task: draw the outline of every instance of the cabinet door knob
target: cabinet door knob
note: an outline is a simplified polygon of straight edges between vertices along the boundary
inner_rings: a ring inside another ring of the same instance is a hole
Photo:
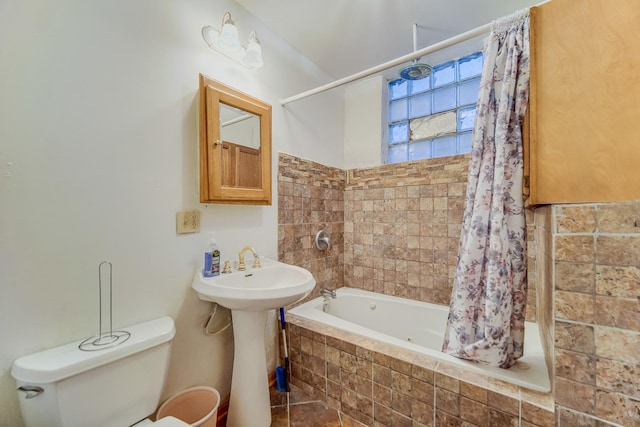
[[[214,145],[222,145],[222,143],[220,139],[219,139],[215,141],[214,140]]]

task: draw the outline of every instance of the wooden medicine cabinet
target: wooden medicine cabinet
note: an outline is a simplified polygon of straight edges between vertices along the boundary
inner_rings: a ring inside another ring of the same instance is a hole
[[[199,95],[199,154],[200,176],[200,202],[205,203],[220,203],[258,205],[271,205],[271,106],[262,101],[200,74]]]

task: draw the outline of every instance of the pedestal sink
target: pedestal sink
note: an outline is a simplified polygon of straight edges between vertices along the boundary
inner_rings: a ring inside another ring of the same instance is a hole
[[[315,286],[315,280],[309,271],[302,268],[272,260],[261,258],[262,267],[238,271],[209,278],[205,278],[199,270],[195,274],[192,286],[202,300],[215,302],[230,309],[232,313],[235,346],[231,391],[227,427],[270,427],[271,417],[267,367],[264,345],[264,334],[268,311],[297,302],[309,294]]]

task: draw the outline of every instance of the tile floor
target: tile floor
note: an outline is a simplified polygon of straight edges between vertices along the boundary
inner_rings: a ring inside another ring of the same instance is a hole
[[[275,385],[271,387],[272,419],[271,427],[364,427],[364,425],[327,406],[324,402],[313,399],[302,390],[294,386],[290,387],[290,393],[278,392]]]

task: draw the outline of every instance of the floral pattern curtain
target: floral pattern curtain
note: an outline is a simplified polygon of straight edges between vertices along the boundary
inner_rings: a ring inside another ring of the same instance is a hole
[[[456,357],[504,368],[510,368],[523,353],[524,327],[527,288],[526,255],[526,230],[522,191],[523,161],[522,135],[521,131],[528,100],[529,86],[529,13],[528,9],[494,22],[484,50],[484,64],[476,113],[461,239],[443,351]]]

